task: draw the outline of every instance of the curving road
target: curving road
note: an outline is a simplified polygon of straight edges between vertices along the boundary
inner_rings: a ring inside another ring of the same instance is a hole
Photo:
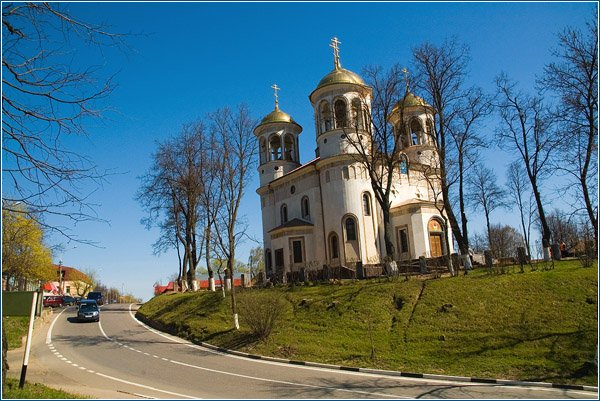
[[[71,307],[55,313],[51,322],[34,336],[32,351],[27,378],[28,382],[40,382],[94,398],[122,399],[127,398],[198,399],[205,398],[250,399],[269,398],[365,398],[388,399],[425,398],[523,398],[527,399],[540,398],[584,398],[597,399],[597,393],[582,391],[415,379],[349,372],[260,361],[218,353],[152,329],[137,321],[134,316],[135,305],[103,305],[100,323],[76,323],[75,308]],[[21,359],[15,364],[16,355],[13,351],[11,375],[18,377]]]

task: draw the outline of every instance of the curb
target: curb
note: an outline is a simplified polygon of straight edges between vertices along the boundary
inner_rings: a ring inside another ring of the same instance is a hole
[[[351,367],[339,365],[335,365],[313,362],[291,360],[246,353],[228,349],[201,342],[191,341],[195,344],[216,351],[255,360],[262,360],[287,364],[314,367],[336,370],[400,377],[423,379],[440,380],[488,384],[496,384],[508,386],[518,386],[539,387],[559,389],[598,392],[598,387],[582,385],[574,385],[554,383],[511,380],[456,376],[417,373],[383,370],[368,368]]]
[[[193,344],[201,346],[214,351],[246,358],[254,360],[261,360],[279,363],[320,368],[326,369],[382,375],[386,376],[422,379],[439,380],[488,384],[495,384],[507,386],[517,386],[536,387],[594,392],[598,393],[598,387],[593,386],[540,382],[524,381],[501,379],[494,379],[471,377],[443,375],[415,373],[354,367],[313,362],[292,360],[247,353],[216,346],[205,342],[190,340]],[[172,334],[167,330],[160,328],[148,319],[136,313],[135,318],[154,328]]]

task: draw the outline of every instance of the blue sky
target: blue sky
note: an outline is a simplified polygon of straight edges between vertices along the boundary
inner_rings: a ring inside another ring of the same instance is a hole
[[[335,3],[73,3],[66,5],[79,19],[110,25],[113,32],[131,33],[126,39],[130,50],[104,49],[101,55],[86,49],[76,48],[74,63],[84,65],[91,62],[101,65],[105,77],[116,73],[117,88],[106,104],[114,110],[107,113],[103,121],[89,122],[89,137],[67,139],[66,145],[91,157],[100,168],[116,171],[90,199],[99,205],[97,214],[110,223],[81,223],[72,229],[79,236],[99,243],[98,248],[70,243],[54,259],[68,266],[95,270],[103,283],[126,290],[146,300],[152,296],[152,285],[178,271],[175,254],[154,257],[151,246],[158,232],[146,230],[140,223],[144,213],[134,198],[140,184],[139,177],[148,170],[156,142],[177,134],[183,124],[196,120],[220,107],[248,103],[255,118],[261,118],[273,109],[272,83],[283,89],[279,92],[280,107],[304,127],[300,142],[301,162],[314,158],[315,139],[313,113],[308,97],[320,79],[332,69],[331,37],[337,36],[341,41],[341,65],[357,73],[367,64],[388,67],[397,62],[409,66],[411,48],[427,41],[439,44],[452,35],[471,47],[469,82],[492,92],[494,77],[503,70],[519,82],[525,90],[532,88],[536,76],[551,59],[550,50],[556,43],[556,34],[566,26],[584,27],[586,19],[592,18],[595,3]],[[262,234],[259,201],[255,191],[258,184],[257,174],[253,174],[242,207],[250,227],[250,235],[260,239]],[[502,180],[506,165],[512,160],[509,155],[496,151],[486,153],[486,160]],[[471,232],[483,230],[483,218],[471,215]],[[239,260],[245,261],[254,243],[248,242],[238,250]],[[516,219],[503,212],[495,217],[517,226]],[[492,118],[484,129],[491,136],[496,126]]]

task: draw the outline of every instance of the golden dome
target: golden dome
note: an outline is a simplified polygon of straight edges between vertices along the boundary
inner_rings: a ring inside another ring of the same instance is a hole
[[[289,123],[294,124],[299,126],[291,117],[290,115],[277,108],[263,118],[257,127],[267,124],[274,123]]]
[[[324,77],[321,80],[318,84],[316,90],[324,86],[334,84],[345,83],[356,84],[360,85],[365,86],[365,84],[361,77],[353,72],[340,67],[336,68]]]
[[[409,107],[419,106],[428,107],[432,107],[425,102],[422,98],[415,95],[410,92],[407,92],[404,97],[403,100],[398,102],[394,107],[392,111],[393,112],[397,110],[402,107],[406,108]]]

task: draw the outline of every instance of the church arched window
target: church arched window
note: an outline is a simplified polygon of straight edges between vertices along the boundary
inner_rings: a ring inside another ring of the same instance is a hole
[[[281,207],[280,212],[281,216],[281,224],[283,224],[287,223],[288,219],[288,215],[287,206],[288,205],[284,204]]]
[[[266,162],[268,158],[267,152],[266,141],[264,137],[260,139],[260,163],[262,164]]]
[[[321,126],[321,132],[326,132],[332,129],[332,119],[330,107],[328,102],[324,100],[320,103],[320,105],[319,110],[320,108]]]
[[[359,99],[353,99],[352,104],[352,124],[354,128],[360,129],[364,128],[362,118],[361,107],[361,103]]]
[[[335,120],[336,128],[340,128],[347,127],[347,109],[346,102],[342,99],[337,99],[334,104]]]
[[[421,124],[419,120],[415,118],[411,122],[410,127],[411,133],[412,145],[418,145],[423,144],[422,139],[423,129]]]
[[[304,196],[301,201],[301,203],[302,217],[305,219],[310,219],[310,209],[309,198],[306,196]]]
[[[354,166],[350,166],[349,169],[349,178],[354,179],[356,179],[356,170]]]
[[[296,159],[296,155],[294,143],[295,142],[293,136],[290,134],[286,134],[284,138],[284,160],[293,161],[297,160]]]
[[[366,216],[370,216],[371,214],[371,201],[370,196],[369,194],[365,192],[362,196],[363,212],[364,215]]]
[[[349,178],[349,168],[346,166],[345,165],[342,169],[342,171],[343,179],[348,180]]]
[[[434,138],[435,133],[432,120],[428,118],[427,123],[427,134],[426,136],[428,144],[433,145],[435,142],[433,138]]]
[[[357,239],[356,226],[356,222],[353,217],[347,217],[344,224],[345,226],[346,236],[346,240],[349,241],[356,241]]]
[[[408,159],[406,155],[405,154],[401,154],[400,157],[399,168],[399,172],[402,174],[408,174]]]
[[[270,157],[270,161],[281,160],[281,140],[279,136],[277,135],[272,135],[269,140]]]
[[[339,249],[338,238],[337,234],[332,232],[329,237],[329,241],[330,255],[331,259],[335,259],[339,258]]]
[[[396,127],[396,135],[400,136],[401,142],[401,146],[403,149],[408,147],[410,144],[409,138],[406,131],[405,126],[402,122]]]

